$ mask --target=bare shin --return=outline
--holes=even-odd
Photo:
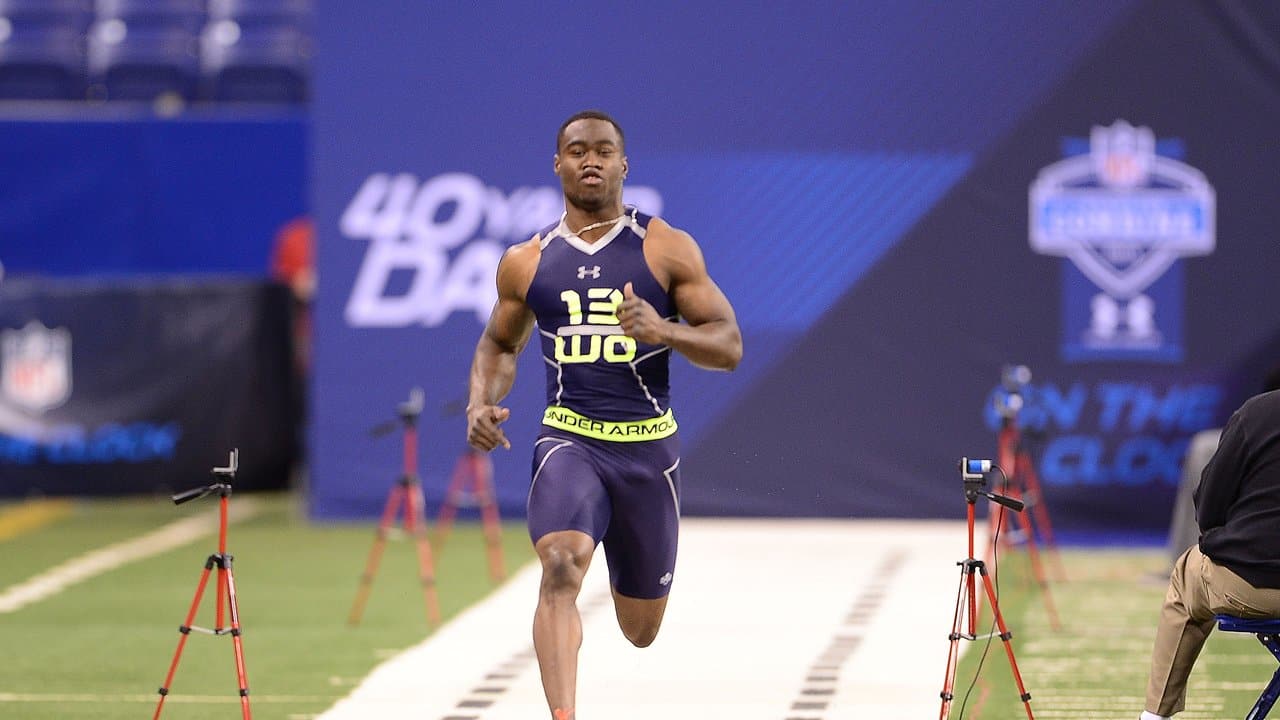
[[[594,549],[594,542],[590,536],[575,530],[551,533],[539,539],[535,547],[542,565],[542,576],[538,602],[533,625],[534,646],[538,660],[544,692],[553,716],[560,710],[561,716],[572,718],[575,705],[577,661],[582,639],[582,624],[576,601]]]

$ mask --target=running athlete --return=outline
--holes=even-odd
[[[731,304],[708,274],[701,251],[690,235],[622,204],[622,185],[628,169],[622,130],[612,118],[597,110],[572,115],[559,129],[554,167],[563,187],[565,212],[560,221],[506,252],[497,270],[498,300],[477,346],[470,377],[468,440],[477,449],[511,448],[501,428],[511,411],[499,404],[513,386],[517,358],[537,325],[547,370],[547,406],[534,448],[527,525],[543,571],[532,631],[544,690],[554,720],[574,719],[577,665],[582,629],[576,599],[596,545],[603,542],[618,622],[625,637],[638,648],[652,644],[663,618],[675,566],[679,515],[679,456],[677,426],[668,398],[668,364],[673,348],[699,367],[732,371],[742,356],[742,339]]]

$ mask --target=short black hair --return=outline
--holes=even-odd
[[[570,124],[579,120],[586,119],[594,119],[606,121],[613,125],[617,133],[624,149],[625,147],[625,137],[622,129],[618,122],[608,114],[599,110],[590,109],[575,113],[562,123],[557,134],[556,143],[556,151],[558,152],[564,136],[565,131]]]

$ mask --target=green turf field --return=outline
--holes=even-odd
[[[1000,605],[1013,636],[1014,652],[1037,720],[1076,718],[1135,720],[1142,711],[1155,625],[1168,580],[1163,550],[1073,550],[1062,553],[1067,581],[1055,581],[1052,571],[1046,568],[1050,598],[1061,620],[1059,630],[1051,628],[1048,606],[1038,585],[1027,580],[1033,577],[1025,552],[1015,551],[1002,560]],[[1251,634],[1213,633],[1190,680],[1186,711],[1175,716],[1180,720],[1224,720],[1244,717],[1276,668],[1276,662]],[[957,688],[951,719],[1016,720],[1027,717],[1013,681],[1009,662],[998,637],[987,648],[984,641],[972,642],[957,672]],[[990,629],[989,614],[981,632]],[[962,700],[972,686],[966,706]]]
[[[233,556],[253,717],[260,720],[303,720],[326,709],[383,659],[422,640],[429,632],[413,546],[402,539],[389,541],[360,626],[348,627],[347,619],[374,536],[373,525],[312,525],[289,496],[246,494],[231,498],[233,516],[242,501],[260,508],[258,514],[230,527],[228,551]],[[17,611],[0,613],[0,647],[4,647],[5,672],[0,673],[0,717],[27,720],[150,718],[180,635],[177,629],[189,609],[206,558],[216,550],[216,533],[161,554],[121,566]],[[68,514],[45,526],[6,538],[0,524],[0,591],[83,553],[135,537],[183,518],[217,511],[216,497],[175,507],[167,498],[73,503]],[[162,715],[172,720],[241,717],[231,637],[191,633]],[[493,590],[479,525],[457,524],[444,546],[434,544],[441,612],[446,619]],[[502,534],[507,573],[533,558],[523,523],[508,523]],[[212,628],[215,601],[211,582],[195,624]]]
[[[259,508],[256,516],[231,525],[229,550],[234,556],[253,715],[260,720],[305,720],[328,708],[381,660],[422,640],[428,633],[413,546],[402,539],[390,541],[360,627],[345,623],[373,537],[373,524],[312,525],[289,495],[245,495],[232,498],[233,511],[247,500]],[[0,645],[5,651],[5,672],[0,674],[0,718],[20,720],[150,718],[206,557],[217,548],[212,534],[165,552],[118,567],[14,612],[0,611]],[[1154,550],[1073,550],[1063,553],[1067,581],[1050,580],[1049,591],[1063,627],[1052,629],[1042,591],[1032,581],[1024,552],[1009,552],[1000,565],[1001,606],[1014,636],[1014,649],[1037,719],[1102,718],[1133,720],[1140,712],[1156,615],[1164,592],[1162,554]],[[176,507],[164,497],[123,501],[74,502],[42,527],[14,532],[16,526],[0,504],[0,592],[70,559],[138,536],[184,518],[216,513],[216,497]],[[1193,676],[1185,720],[1243,718],[1277,664],[1251,636],[1214,634]],[[162,716],[173,720],[240,717],[231,638],[191,634]],[[1001,643],[968,642],[957,676],[952,718],[1000,720],[1025,718]],[[443,547],[435,543],[441,607],[446,619],[492,590],[479,527],[462,523]],[[533,559],[522,522],[504,527],[504,554],[508,572]],[[197,625],[212,626],[213,589],[203,599]],[[941,686],[944,667],[922,669]],[[938,643],[944,646],[947,628],[938,628]]]

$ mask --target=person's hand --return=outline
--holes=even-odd
[[[618,305],[617,316],[624,334],[646,344],[661,345],[667,344],[666,332],[669,324],[659,316],[651,304],[635,294],[631,282],[627,282],[623,289],[624,300]]]
[[[485,451],[490,451],[500,445],[509,450],[511,445],[499,425],[510,417],[510,409],[493,405],[467,406],[468,429],[467,434],[468,443],[475,448]]]

